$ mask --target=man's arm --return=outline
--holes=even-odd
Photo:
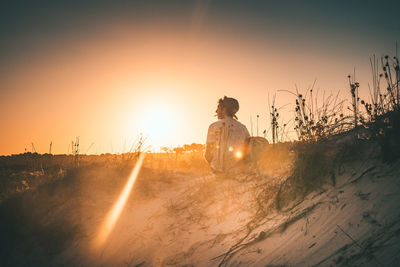
[[[205,156],[205,158],[209,164],[211,163],[213,156],[215,147],[215,143],[206,143]]]
[[[205,152],[204,157],[205,155],[205,158],[209,164],[211,163],[214,153],[216,141],[215,136],[212,125],[210,125],[208,129],[207,136]]]
[[[246,126],[243,125],[244,131],[245,141],[243,147],[244,145],[243,150],[244,150],[243,153],[244,157],[248,157],[250,153],[251,146],[250,145],[250,135],[246,127]]]

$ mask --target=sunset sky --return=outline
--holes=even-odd
[[[395,55],[395,42],[400,40],[399,1],[229,1],[63,1],[10,1],[0,7],[0,155],[23,153],[25,148],[30,152],[32,141],[39,153],[47,153],[53,141],[53,153],[67,153],[73,139],[80,135],[81,152],[85,153],[94,142],[88,153],[123,152],[128,150],[140,132],[148,137],[148,143],[156,151],[161,146],[174,146],[189,143],[204,143],[209,124],[216,120],[214,116],[218,98],[225,95],[237,98],[240,104],[239,118],[250,130],[250,117],[253,116],[255,133],[255,116],[260,114],[260,133],[268,127],[268,98],[276,94],[278,107],[290,103],[282,112],[286,122],[291,118],[294,97],[278,90],[295,90],[295,84],[303,91],[317,79],[316,87],[329,93],[341,92],[342,97],[349,96],[347,74],[356,69],[356,78],[361,84],[361,96],[368,96],[368,84],[371,80],[369,56],[386,54]]]

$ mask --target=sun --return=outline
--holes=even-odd
[[[159,146],[168,145],[173,137],[176,133],[178,129],[178,119],[178,115],[175,109],[172,105],[159,104],[155,105],[148,106],[142,111],[139,120],[139,128],[140,132],[144,134],[148,139],[149,143],[155,146]]]

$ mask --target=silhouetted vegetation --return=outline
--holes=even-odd
[[[335,169],[342,165],[350,157],[355,161],[357,156],[364,158],[358,151],[366,151],[364,145],[367,141],[369,147],[380,146],[381,160],[388,162],[396,162],[400,157],[400,110],[399,93],[400,81],[399,62],[397,57],[392,58],[386,55],[381,58],[381,72],[379,73],[379,65],[374,56],[371,60],[371,67],[373,75],[372,89],[370,89],[370,101],[361,100],[359,96],[360,85],[352,75],[348,75],[351,100],[351,114],[346,115],[343,109],[344,100],[339,100],[337,96],[323,97],[321,105],[317,103],[318,98],[313,96],[313,88],[307,90],[306,96],[296,91],[295,114],[295,128],[299,141],[293,146],[294,158],[292,173],[281,185],[277,197],[277,209],[284,209],[302,201],[307,194],[319,188],[329,180],[335,186]],[[364,110],[359,107],[364,105]]]

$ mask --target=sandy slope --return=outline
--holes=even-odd
[[[289,212],[271,214],[264,225],[260,226],[255,232],[264,232],[263,237],[256,242],[251,243],[234,255],[227,264],[232,265],[239,265],[266,266],[270,265],[311,266],[398,266],[399,262],[398,253],[400,249],[400,214],[399,205],[400,197],[399,164],[392,166],[378,164],[374,161],[367,164],[360,164],[357,168],[346,171],[344,176],[339,177],[339,184],[334,187],[327,185],[322,192],[308,196],[306,200]]]
[[[172,216],[172,220],[164,225],[163,236],[168,237],[173,231],[175,239],[167,240],[164,247],[153,259],[143,260],[147,265],[178,266],[187,265],[204,266],[215,266],[219,264],[231,266],[391,266],[397,266],[399,260],[397,256],[400,249],[400,215],[399,204],[400,198],[399,163],[390,167],[372,160],[344,166],[340,177],[338,175],[336,187],[327,185],[321,191],[310,195],[300,204],[287,212],[273,212],[261,217],[261,221],[254,222],[257,226],[249,233],[249,223],[256,218],[254,197],[251,193],[252,188],[249,184],[235,181],[216,181],[211,177],[206,181],[198,181],[196,187],[206,184],[210,189],[208,197],[197,196],[193,199],[192,189],[180,192],[173,214],[167,212],[163,216]],[[226,257],[222,255],[232,249]],[[247,238],[241,239],[248,234]],[[184,207],[178,205],[189,205]]]
[[[43,187],[33,192],[28,192],[19,198],[2,203],[0,212],[3,219],[0,225],[3,233],[7,233],[1,244],[2,265],[8,266],[213,266],[397,266],[400,247],[400,162],[390,165],[383,164],[376,159],[365,157],[362,161],[346,163],[336,170],[336,186],[327,184],[321,189],[306,196],[304,200],[293,207],[278,212],[274,203],[277,189],[288,170],[259,176],[255,175],[241,176],[230,179],[219,179],[213,176],[171,172],[160,172],[144,169],[126,206],[107,243],[100,250],[93,250],[93,242],[106,215],[122,188],[131,170],[117,170],[100,167],[83,169],[69,175],[65,179]]]
[[[397,262],[396,255],[399,248],[398,243],[400,227],[400,212],[398,208],[400,201],[398,174],[399,165],[389,166],[372,161],[344,166],[335,186],[326,185],[321,191],[310,195],[301,203],[290,211],[284,212],[271,211],[263,216],[257,215],[256,197],[268,177],[249,176],[242,181],[232,179],[218,180],[212,175],[194,178],[183,175],[172,183],[166,184],[155,190],[158,196],[146,197],[137,197],[126,209],[113,235],[105,247],[100,256],[96,256],[96,263],[109,265],[176,266],[190,265],[201,266],[216,266],[221,263],[228,265],[257,266],[275,265],[304,266],[318,265],[323,266],[335,265],[364,266],[395,266]],[[234,247],[224,260],[224,254]],[[258,216],[259,221],[253,221]]]

